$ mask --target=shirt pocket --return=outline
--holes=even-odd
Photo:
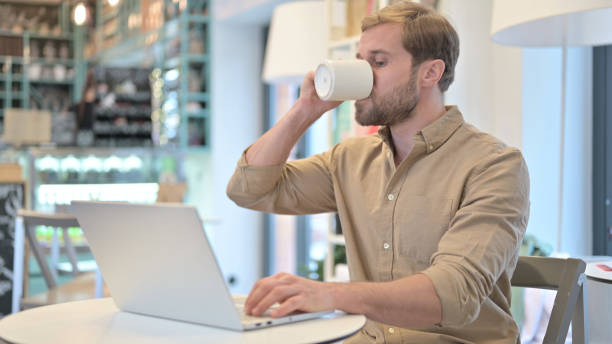
[[[399,241],[399,256],[408,257],[416,260],[421,263],[429,264],[430,257],[437,251],[439,242],[444,233],[448,230],[450,221],[453,203],[452,199],[437,198],[410,195],[399,198],[394,217],[394,227],[398,233]]]

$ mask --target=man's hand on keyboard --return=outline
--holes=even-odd
[[[254,285],[246,301],[244,309],[246,314],[257,316],[261,315],[271,306],[277,302],[280,304],[278,308],[272,309],[269,316],[276,317],[282,317],[295,311],[314,312],[335,309],[334,298],[334,284],[310,280],[305,278],[285,273],[281,273],[261,279]]]

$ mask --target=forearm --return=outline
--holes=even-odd
[[[298,100],[287,113],[282,118],[278,123],[261,137],[246,151],[246,159],[248,164],[257,166],[270,165],[277,165],[286,161],[292,148],[308,128],[320,115],[308,113],[308,111],[299,100]]]
[[[299,99],[297,101],[285,116],[271,129],[252,145],[247,151],[246,158],[248,164],[261,166],[270,165],[277,165],[286,161],[292,148],[307,129],[313,123],[326,112],[338,106],[341,102],[333,101],[324,101],[320,99],[316,93],[314,85],[314,72],[310,70],[307,74],[301,86]]]
[[[441,322],[442,318],[441,304],[431,280],[423,274],[416,274],[411,276],[389,282],[363,282],[334,284],[333,289],[333,296],[335,308],[350,313],[363,314],[372,320],[391,325],[407,328],[419,328],[430,327]]]

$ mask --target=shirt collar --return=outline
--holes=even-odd
[[[443,143],[447,141],[450,137],[464,122],[463,116],[456,106],[447,106],[444,115],[415,134],[415,142],[422,141],[425,143],[427,153],[431,153],[440,147]],[[385,144],[393,151],[393,142],[391,138],[391,132],[389,127],[385,126],[381,126],[377,132]]]

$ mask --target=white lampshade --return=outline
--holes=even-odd
[[[268,83],[300,83],[309,70],[314,70],[327,56],[326,46],[327,44],[324,5],[324,1],[300,1],[279,5],[274,11],[268,36],[263,73],[263,80]]]
[[[492,39],[500,44],[520,46],[562,46],[564,31],[567,36],[566,45],[583,45],[592,46],[612,43],[612,0],[495,0],[493,6],[491,33]],[[564,30],[563,24],[564,16],[566,20],[566,30]]]

